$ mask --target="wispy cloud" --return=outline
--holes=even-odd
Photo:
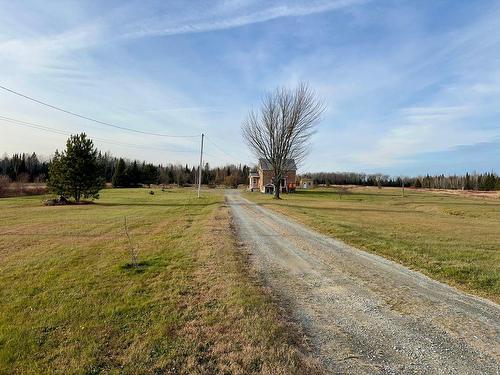
[[[471,107],[432,107],[419,107],[403,108],[393,124],[389,127],[388,131],[376,140],[368,150],[359,154],[355,158],[361,163],[369,167],[385,167],[392,166],[398,168],[402,165],[414,160],[421,154],[450,150],[461,146],[479,144],[496,138],[499,133],[498,129],[473,126],[475,113]]]
[[[425,107],[414,107],[402,108],[399,112],[401,121],[416,125],[420,125],[424,122],[429,122],[433,123],[440,122],[446,122],[448,123],[455,120],[459,120],[471,113],[473,109],[468,106],[429,106]]]
[[[71,84],[88,85],[93,79],[95,73],[92,69],[95,65],[90,53],[93,49],[100,45],[102,38],[102,30],[100,26],[94,25],[86,25],[55,33],[41,33],[37,35],[24,35],[20,32],[18,36],[0,42],[0,66],[10,74],[2,80],[5,85],[12,80],[18,82],[17,87],[23,83],[32,84],[39,80],[65,81]]]
[[[212,112],[221,112],[222,108],[211,107],[207,106],[200,106],[196,107],[186,107],[168,108],[164,108],[154,109],[144,110],[145,113],[159,113],[180,112],[205,112],[203,113]]]
[[[327,1],[318,1],[296,2],[277,4],[274,2],[258,2],[257,8],[254,2],[240,2],[238,7],[218,7],[219,10],[225,10],[225,14],[221,14],[216,12],[212,12],[208,9],[201,13],[197,14],[198,17],[183,19],[179,20],[173,19],[167,14],[157,17],[150,18],[130,25],[125,29],[125,36],[134,38],[148,36],[163,36],[193,33],[198,33],[235,28],[251,24],[260,23],[284,17],[303,16],[315,14],[349,7],[367,2],[369,0],[331,0]],[[250,7],[247,5],[254,5]]]

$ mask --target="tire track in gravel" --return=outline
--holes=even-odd
[[[331,373],[384,374],[500,374],[500,307],[493,302],[466,294],[386,259],[357,249],[308,229],[289,218],[259,206],[241,197],[238,192],[231,192],[226,195],[240,239],[249,247],[252,260],[266,284],[289,313],[304,329],[316,353]]]

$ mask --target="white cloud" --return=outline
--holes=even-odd
[[[11,63],[20,64],[33,67],[47,67],[64,65],[64,59],[71,52],[87,49],[98,44],[100,39],[101,32],[101,28],[94,26],[73,29],[55,34],[50,34],[33,37],[9,39],[0,42],[0,61],[7,63]]]
[[[395,122],[386,133],[379,136],[370,148],[355,157],[357,161],[371,167],[387,167],[405,163],[414,159],[418,154],[450,150],[458,146],[475,144],[489,141],[498,136],[498,129],[482,128],[474,125],[474,112],[472,108],[466,107],[417,107],[403,108]]]
[[[196,107],[185,107],[167,108],[163,108],[144,110],[145,113],[160,113],[181,112],[200,112],[204,113],[211,112],[220,112],[223,110],[220,108],[205,106],[198,106]]]
[[[367,2],[367,0],[332,0],[328,1],[315,1],[274,4],[269,6],[270,2],[259,3],[259,9],[253,9],[249,11],[245,11],[245,5],[253,5],[253,2],[238,2],[238,6],[232,6],[228,7],[226,3],[222,3],[226,6],[213,7],[216,12],[206,9],[192,17],[177,19],[169,14],[165,14],[159,17],[151,18],[134,23],[125,28],[125,36],[134,38],[148,36],[164,36],[181,34],[206,32],[240,27],[251,24],[260,23],[284,17],[303,16],[315,14],[353,6]],[[226,14],[217,14],[217,10],[224,10]]]

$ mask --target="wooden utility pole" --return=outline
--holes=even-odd
[[[202,176],[202,172],[203,154],[203,148],[204,138],[204,134],[202,133],[201,137],[201,141],[200,160],[199,168],[198,185],[198,198],[200,198],[201,184]]]

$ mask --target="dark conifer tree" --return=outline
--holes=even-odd
[[[128,179],[126,173],[126,167],[125,162],[123,158],[120,158],[116,163],[115,169],[112,178],[112,185],[115,187],[124,187],[128,186]]]
[[[66,144],[66,150],[60,153],[57,150],[49,170],[49,177],[48,186],[50,190],[60,195],[74,198],[77,203],[82,197],[95,199],[99,198],[99,190],[103,188],[104,184],[104,176],[97,159],[98,153],[93,144],[92,140],[88,139],[85,133],[81,133],[70,137]]]

